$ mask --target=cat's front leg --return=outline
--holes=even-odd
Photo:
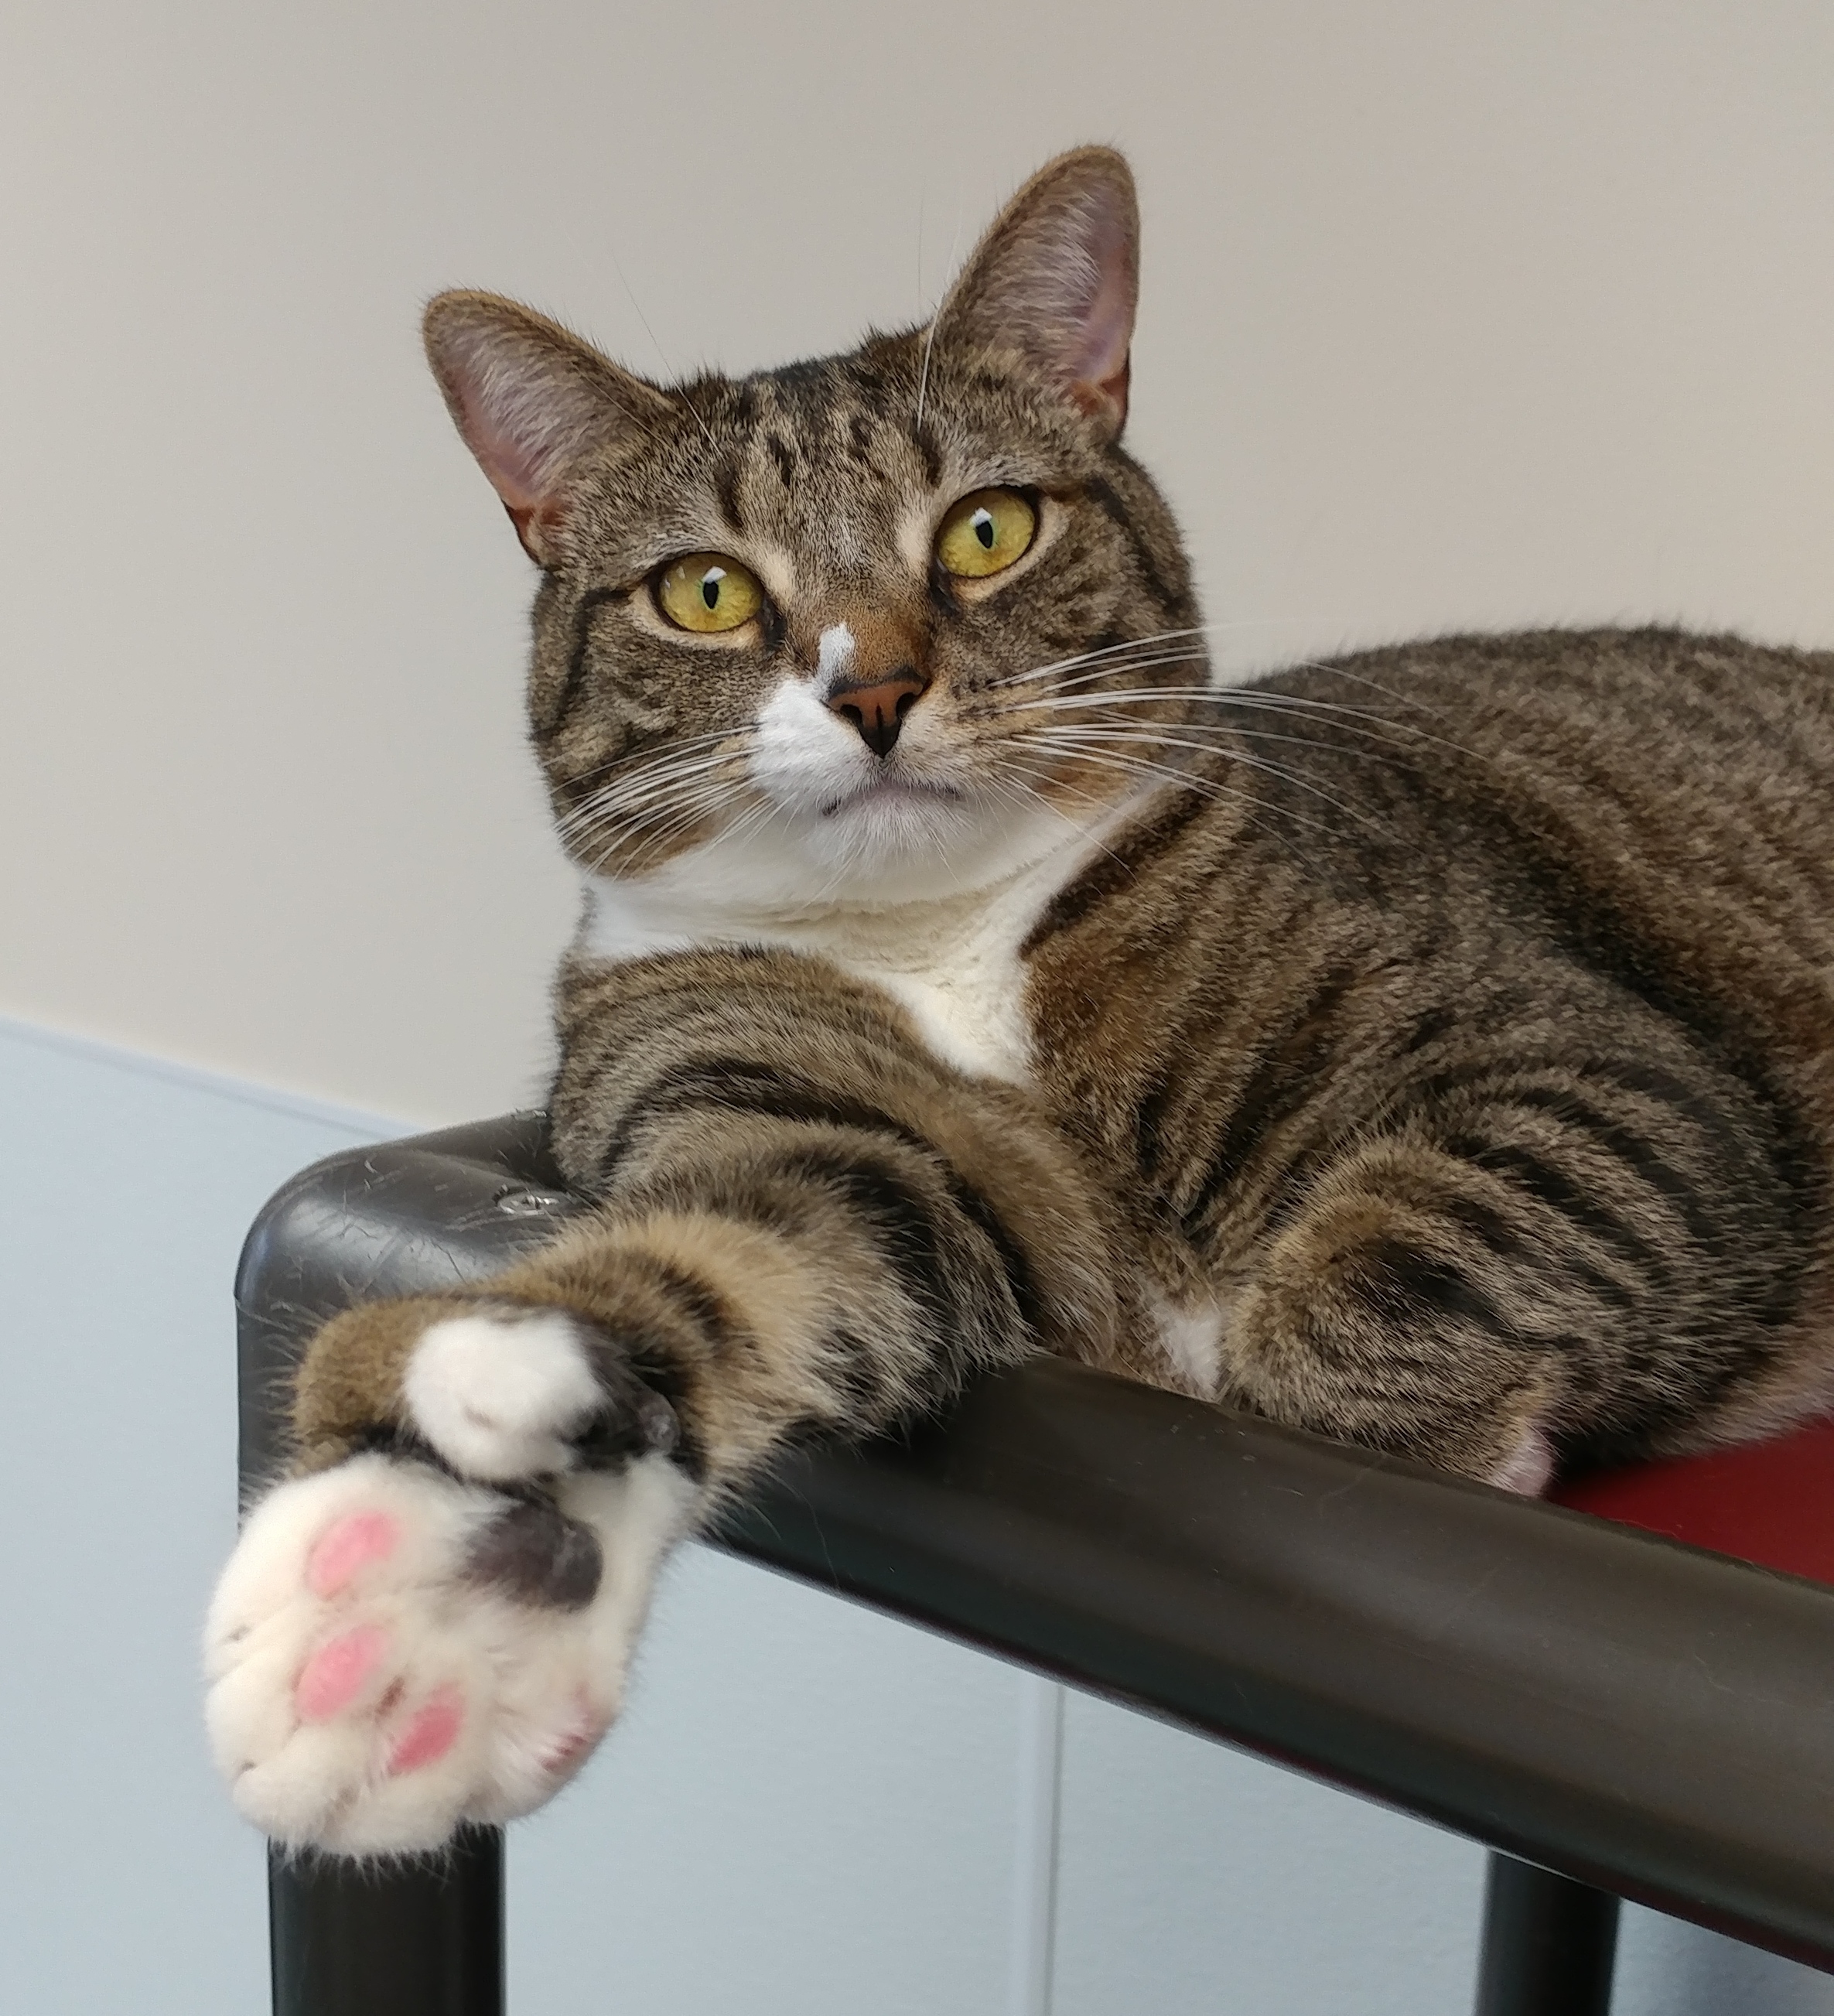
[[[614,1719],[658,1565],[693,1519],[703,1488],[670,1402],[633,1371],[628,1348],[575,1314],[486,1296],[388,1302],[348,1312],[319,1334],[302,1370],[294,1418],[303,1470],[255,1507],[218,1590],[207,1625],[208,1720],[214,1750],[243,1815],[280,1841],[364,1854],[436,1847],[462,1821],[499,1822],[538,1806],[570,1777]]]
[[[894,1004],[810,959],[682,954],[579,977],[556,1100],[557,1141],[577,1187],[602,1200],[550,1244],[493,1280],[435,1298],[352,1311],[320,1334],[301,1369],[293,1420],[304,1476],[257,1508],[226,1578],[212,1624],[212,1731],[243,1810],[275,1834],[353,1849],[433,1845],[459,1819],[496,1820],[539,1804],[610,1721],[656,1562],[702,1509],[746,1485],[792,1438],[868,1435],[933,1412],[976,1374],[1045,1347],[1102,1359],[1118,1329],[1120,1300],[1102,1200],[1072,1143],[1016,1090],[965,1078],[925,1052]]]

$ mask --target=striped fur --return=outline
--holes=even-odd
[[[445,296],[430,311],[429,346],[455,416],[539,563],[530,717],[564,840],[588,880],[587,919],[559,975],[554,1143],[569,1179],[599,1208],[545,1251],[480,1288],[352,1312],[321,1335],[300,1377],[296,1422],[305,1471],[382,1446],[425,1459],[403,1384],[419,1338],[462,1308],[563,1310],[583,1320],[604,1399],[577,1441],[579,1462],[613,1469],[656,1444],[641,1400],[663,1395],[703,1507],[807,1435],[865,1435],[931,1413],[982,1370],[1045,1349],[1521,1489],[1551,1469],[1757,1434],[1834,1399],[1829,1185],[1834,1116],[1834,657],[1657,630],[1440,639],[1223,689],[1212,679],[1179,538],[1164,502],[1120,445],[1135,256],[1131,185],[1117,157],[1088,149],[1051,166],[1014,200],[929,328],[751,378],[644,386],[554,326],[488,296]],[[728,637],[671,632],[650,589],[663,564],[697,549],[736,554],[764,586],[762,615]],[[1034,499],[1038,538],[1009,574],[955,582],[930,557],[942,513],[990,483]],[[834,680],[898,676],[922,686],[894,751],[868,754],[836,714]]]
[[[1026,297],[1023,351],[996,335],[1063,233],[1099,264],[1105,228],[1132,229],[1131,192],[1117,157],[1088,149],[1046,170],[993,229],[931,329],[757,377],[642,387],[559,330],[489,297],[442,297],[429,339],[458,419],[504,491],[464,371],[478,353],[538,405],[561,376],[588,387],[548,488],[514,509],[541,529],[530,716],[566,839],[589,877],[589,918],[561,976],[556,1142],[571,1180],[606,1204],[596,1225],[489,1291],[588,1313],[682,1406],[696,1460],[736,1483],[788,1435],[869,1431],[935,1407],[974,1370],[1038,1347],[1070,1352],[1321,1431],[1491,1476],[1537,1433],[1567,1462],[1742,1434],[1819,1403],[1829,1384],[1823,1318],[1834,742],[1828,657],[1652,631],[1438,640],[1222,689],[1210,678],[1176,529],[1100,401],[1066,391],[1049,335],[1073,309]],[[894,761],[962,793],[919,831],[837,864],[760,784],[750,740],[783,681],[822,675],[821,636],[845,622],[852,651],[916,662],[930,682]],[[992,592],[959,597],[928,560],[928,527],[956,495],[1001,478],[1041,498],[1039,548]],[[645,584],[662,560],[698,545],[740,551],[771,597],[754,638],[683,640],[649,611]],[[1000,950],[1023,1035],[966,1067],[924,1005],[1021,878]]]

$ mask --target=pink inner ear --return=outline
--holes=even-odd
[[[1082,247],[1088,281],[1074,309],[1073,331],[1066,348],[1066,374],[1082,405],[1091,411],[1109,408],[1117,426],[1126,413],[1129,358],[1137,300],[1131,239],[1121,220],[1099,198],[1083,210]]]
[[[447,362],[451,384],[462,415],[462,433],[504,505],[520,521],[536,511],[550,492],[560,459],[559,438],[573,432],[542,412],[539,384],[520,382],[519,372],[534,376],[526,360],[499,364],[458,347]]]
[[[1119,430],[1127,412],[1128,358],[1137,297],[1136,223],[1132,188],[1124,164],[1107,150],[1090,149],[1059,158],[1021,190],[981,242],[939,313],[968,343],[1019,351],[1111,434]]]
[[[1097,289],[1084,314],[1079,354],[1073,372],[1074,382],[1109,388],[1125,372],[1130,350],[1134,318],[1133,293],[1123,267],[1113,259],[1102,261]]]

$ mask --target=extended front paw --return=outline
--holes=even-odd
[[[657,1564],[689,1519],[696,1493],[678,1467],[660,1455],[564,1480],[551,1496],[516,1497],[456,1479],[429,1465],[376,1453],[280,1486],[255,1510],[219,1586],[207,1629],[207,1719],[214,1752],[243,1814],[279,1840],[360,1854],[437,1848],[461,1821],[499,1822],[538,1806],[571,1776],[613,1719]]]

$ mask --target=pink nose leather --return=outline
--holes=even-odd
[[[897,740],[905,717],[928,684],[913,671],[897,675],[870,685],[846,689],[833,693],[826,704],[832,712],[854,726],[876,756],[888,756]]]

